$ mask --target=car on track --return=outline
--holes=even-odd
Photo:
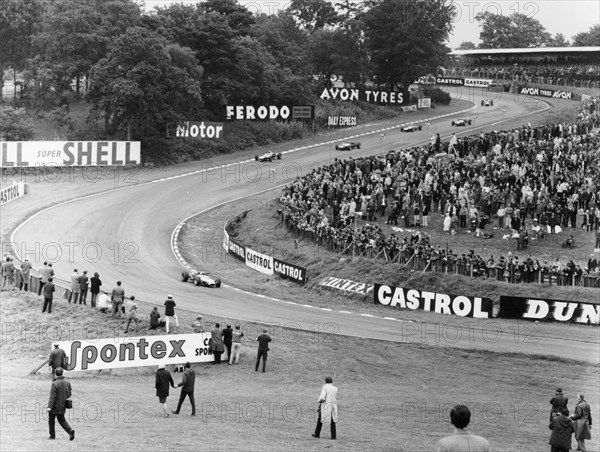
[[[256,161],[263,162],[267,161],[270,162],[276,159],[280,160],[283,154],[279,153],[273,153],[272,151],[268,151],[263,154],[259,156],[260,155],[256,155],[255,158]]]
[[[193,272],[184,271],[182,274],[182,281],[192,283],[198,286],[202,286],[215,288],[219,288],[221,285],[221,281],[219,278],[215,278],[211,276],[206,272],[202,271],[191,271]]]
[[[409,124],[405,126],[402,126],[400,130],[403,132],[410,132],[421,131],[423,127],[423,125],[422,124],[416,125],[418,124]]]
[[[471,125],[472,123],[472,119],[468,119],[462,118],[461,119],[453,120],[451,123],[452,126],[464,126]]]
[[[356,148],[356,149],[360,149],[361,147],[361,143],[359,142],[342,142],[344,143],[337,144],[335,147],[336,150],[347,151],[349,151]]]
[[[494,105],[494,101],[491,99],[486,98],[481,100],[481,106],[492,106]]]

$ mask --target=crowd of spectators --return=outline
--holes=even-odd
[[[438,136],[431,139],[431,144],[376,156],[342,159],[316,169],[286,186],[280,199],[286,224],[294,230],[312,234],[336,244],[336,248],[343,251],[355,246],[370,256],[385,256],[388,260],[404,262],[408,259],[423,259],[432,266],[468,264],[469,272],[475,276],[489,272],[489,267],[506,269],[515,266],[521,270],[520,281],[534,281],[533,275],[527,276],[529,267],[538,275],[555,272],[576,277],[600,275],[598,267],[572,261],[548,263],[527,258],[519,262],[517,257],[484,257],[468,253],[462,254],[433,247],[427,234],[430,213],[444,216],[443,231],[448,234],[470,230],[474,241],[492,236],[487,225],[491,223],[504,235],[515,238],[519,247],[526,248],[530,239],[544,239],[545,234],[557,232],[561,228],[582,228],[592,234],[600,235],[600,135],[597,129],[600,124],[599,99],[584,102],[576,120],[564,123],[528,125],[505,131],[476,134],[462,138],[452,137],[449,143],[442,143]],[[417,230],[412,235],[402,238],[395,233],[386,236],[378,221]],[[565,238],[564,246],[573,246],[572,238]],[[498,270],[494,273],[501,279],[506,275]],[[357,223],[357,217],[368,221]],[[516,271],[510,271],[512,280]]]
[[[578,86],[586,86],[592,88],[600,87],[600,63],[596,62],[561,61],[512,59],[492,59],[482,58],[474,62],[450,68],[445,76],[466,76],[488,78],[500,80],[514,80],[522,82],[527,82],[547,84]]]

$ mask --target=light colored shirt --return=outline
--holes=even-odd
[[[483,437],[471,434],[469,431],[462,429],[456,429],[455,433],[438,441],[436,448],[436,452],[489,452],[489,442]]]

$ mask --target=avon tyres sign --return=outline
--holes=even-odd
[[[378,284],[375,284],[374,295],[374,303],[402,309],[421,310],[464,317],[487,318],[493,318],[493,304],[492,299],[459,295],[451,295],[426,291],[417,290]]]
[[[600,304],[595,304],[580,302],[564,301],[548,299],[538,299],[518,297],[501,296],[499,317],[503,318],[545,321],[566,322],[582,324],[600,325]]]
[[[527,95],[543,97],[564,99],[571,100],[576,100],[574,97],[572,92],[559,90],[542,89],[534,87],[522,87],[520,90],[520,94]]]
[[[320,96],[322,100],[362,101],[371,103],[382,104],[395,104],[399,105],[404,103],[403,93],[394,91],[370,90],[342,88],[324,88]]]
[[[140,142],[116,141],[18,141],[14,142],[0,142],[1,158],[1,167],[71,166],[117,166],[141,163],[140,150]]]
[[[284,278],[289,279],[294,282],[301,284],[304,284],[306,281],[306,268],[302,267],[280,260],[276,258],[273,258],[274,268],[274,273]]]
[[[161,364],[170,365],[188,362],[212,362],[214,359],[209,348],[210,333],[201,333],[197,334],[176,334],[160,336],[134,337],[122,337],[75,341],[68,341],[58,342],[60,348],[64,349],[68,357],[67,371],[75,371],[96,370],[118,368],[150,366]]]

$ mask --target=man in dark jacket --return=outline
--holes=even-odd
[[[50,315],[52,308],[53,298],[53,294],[55,291],[55,286],[53,283],[53,278],[49,277],[46,283],[45,282],[42,291],[43,293],[44,301],[42,313],[44,313],[47,308]]]
[[[178,383],[177,387],[182,387],[178,404],[176,411],[172,411],[173,413],[178,415],[186,396],[189,396],[190,401],[192,408],[192,416],[196,416],[195,412],[196,412],[194,395],[195,375],[195,371],[191,368],[191,364],[187,361],[185,364],[186,369],[182,377],[182,381]]]
[[[99,294],[102,283],[97,272],[95,272],[93,277],[90,280],[90,288],[91,300],[91,304],[93,308],[96,308],[96,301]]]
[[[214,356],[213,364],[221,364],[221,357],[224,350],[224,346],[222,338],[223,332],[221,328],[219,323],[216,323],[214,328],[211,331],[210,346]]]
[[[158,312],[158,308],[155,306],[151,312],[150,315],[150,329],[157,329],[160,325],[160,313]]]
[[[564,414],[568,414],[568,410],[567,406],[568,402],[568,397],[565,397],[563,394],[562,388],[557,388],[556,391],[555,396],[551,398],[550,403],[552,406],[549,420],[551,424],[554,417],[554,413],[560,412]]]
[[[67,357],[65,351],[59,347],[59,343],[54,343],[54,348],[51,352],[49,357],[48,364],[51,370],[51,377],[53,380],[57,371],[60,367],[62,371],[66,365],[66,361]]]
[[[574,431],[574,423],[569,417],[562,412],[554,412],[552,415],[552,419],[549,427],[552,431],[549,441],[551,448],[551,452],[568,452],[571,447],[571,437]]]
[[[227,326],[223,331],[223,342],[225,347],[225,351],[227,354],[227,358],[224,360],[228,362],[231,354],[232,345],[233,331],[230,324],[227,324]]]
[[[166,401],[169,394],[170,386],[174,388],[175,387],[174,382],[171,375],[169,371],[165,369],[165,367],[162,363],[158,368],[155,381],[156,394],[163,408],[163,417],[169,417],[169,415]]]
[[[65,418],[65,401],[71,397],[71,384],[63,376],[63,369],[59,367],[56,370],[56,377],[52,383],[48,405],[49,421],[49,439],[55,439],[55,420],[57,419],[62,428],[69,434],[71,442],[75,437],[75,432],[68,423]]]
[[[263,360],[263,365],[262,372],[264,373],[266,370],[266,365],[269,348],[269,342],[271,342],[271,338],[267,333],[267,329],[263,329],[263,334],[262,334],[256,338],[259,343],[257,357],[255,368],[255,371],[258,371],[260,361],[262,356]]]
[[[87,275],[87,270],[84,270],[82,275],[78,278],[78,280],[80,287],[80,291],[79,304],[82,304],[87,305],[87,296],[89,288],[89,278]]]

